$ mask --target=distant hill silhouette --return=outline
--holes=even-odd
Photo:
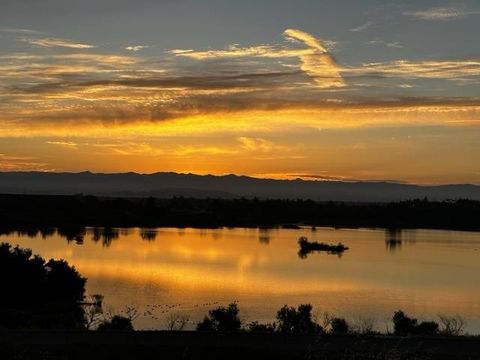
[[[390,182],[374,182],[366,181],[346,182],[340,181],[259,179],[246,176],[227,175],[223,176],[184,174],[165,172],[151,174],[125,173],[93,173],[89,172],[73,173],[31,172],[0,172],[0,193],[17,194],[44,194],[65,195],[78,194],[123,197],[141,197],[152,196],[160,198],[179,196],[198,198],[221,198],[225,199],[243,197],[290,199],[310,199],[320,201],[342,201],[375,202],[395,201],[427,197],[432,200],[461,199],[469,199],[480,200],[480,185],[459,184],[427,186]]]

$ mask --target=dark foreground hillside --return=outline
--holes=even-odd
[[[476,230],[480,229],[480,202],[468,200],[446,201],[438,202],[425,199],[386,203],[365,203],[319,202],[308,200],[297,200],[215,199],[173,198],[168,199],[142,198],[105,198],[90,196],[26,195],[13,195],[5,194],[0,196],[0,229],[33,231],[57,227],[68,232],[72,229],[88,226],[115,227],[208,227],[231,226],[258,227],[307,225],[312,226],[409,228],[431,228]]]
[[[447,360],[480,359],[480,339],[465,337],[410,337],[374,336],[294,335],[272,334],[231,333],[171,332],[111,332],[107,333],[85,332],[25,332],[24,331],[0,333],[0,359],[72,359],[76,360],[95,359],[238,359],[246,360],[262,359],[293,359],[354,360],[373,359],[386,360],[415,359],[419,360],[428,359]]]

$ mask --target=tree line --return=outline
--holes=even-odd
[[[112,198],[77,195],[73,196],[31,195],[0,195],[0,231],[25,229],[33,231],[54,227],[68,229],[87,226],[114,227],[218,227],[222,226],[263,227],[308,225],[313,226],[406,228],[430,228],[476,230],[480,229],[480,202],[469,200],[441,201],[431,201],[424,199],[386,203],[317,202],[310,200],[283,200],[248,198],[230,199],[202,199],[178,197],[166,199],[148,198]]]

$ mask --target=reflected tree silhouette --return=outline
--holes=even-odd
[[[30,238],[36,238],[39,232],[39,229],[37,228],[26,227],[16,231],[17,235],[22,236],[26,236]]]
[[[177,230],[177,234],[180,236],[184,236],[185,234],[185,228],[183,227],[178,227]]]
[[[155,240],[157,236],[158,232],[156,229],[146,228],[141,228],[139,234],[140,232],[140,238],[141,236],[142,240],[149,241],[155,241]]]
[[[86,228],[83,226],[64,226],[59,228],[58,227],[57,232],[60,236],[65,237],[68,242],[75,241],[78,245],[83,244],[85,235],[86,235]]]
[[[389,229],[385,229],[385,242],[387,250],[394,251],[400,250],[402,245],[402,229],[392,228],[387,228]]]
[[[121,236],[127,236],[131,234],[132,230],[131,228],[125,227],[121,227],[120,229],[119,227],[119,232]]]
[[[49,237],[53,236],[55,233],[56,229],[52,227],[53,228],[48,228],[40,229],[40,233],[43,239],[47,239]]]
[[[270,229],[266,228],[259,228],[259,232],[258,239],[261,244],[263,244],[268,245],[270,242]]]
[[[119,233],[118,229],[113,228],[109,227],[94,227],[92,230],[93,235],[92,236],[92,241],[97,242],[101,241],[103,246],[105,247],[109,247],[111,245],[112,241],[118,239],[119,235]]]

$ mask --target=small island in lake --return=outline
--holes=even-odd
[[[323,243],[313,242],[309,242],[307,237],[303,236],[299,238],[298,243],[300,247],[299,253],[299,257],[304,258],[312,251],[323,251],[329,254],[334,254],[340,256],[344,251],[350,249],[341,243],[335,245]]]

